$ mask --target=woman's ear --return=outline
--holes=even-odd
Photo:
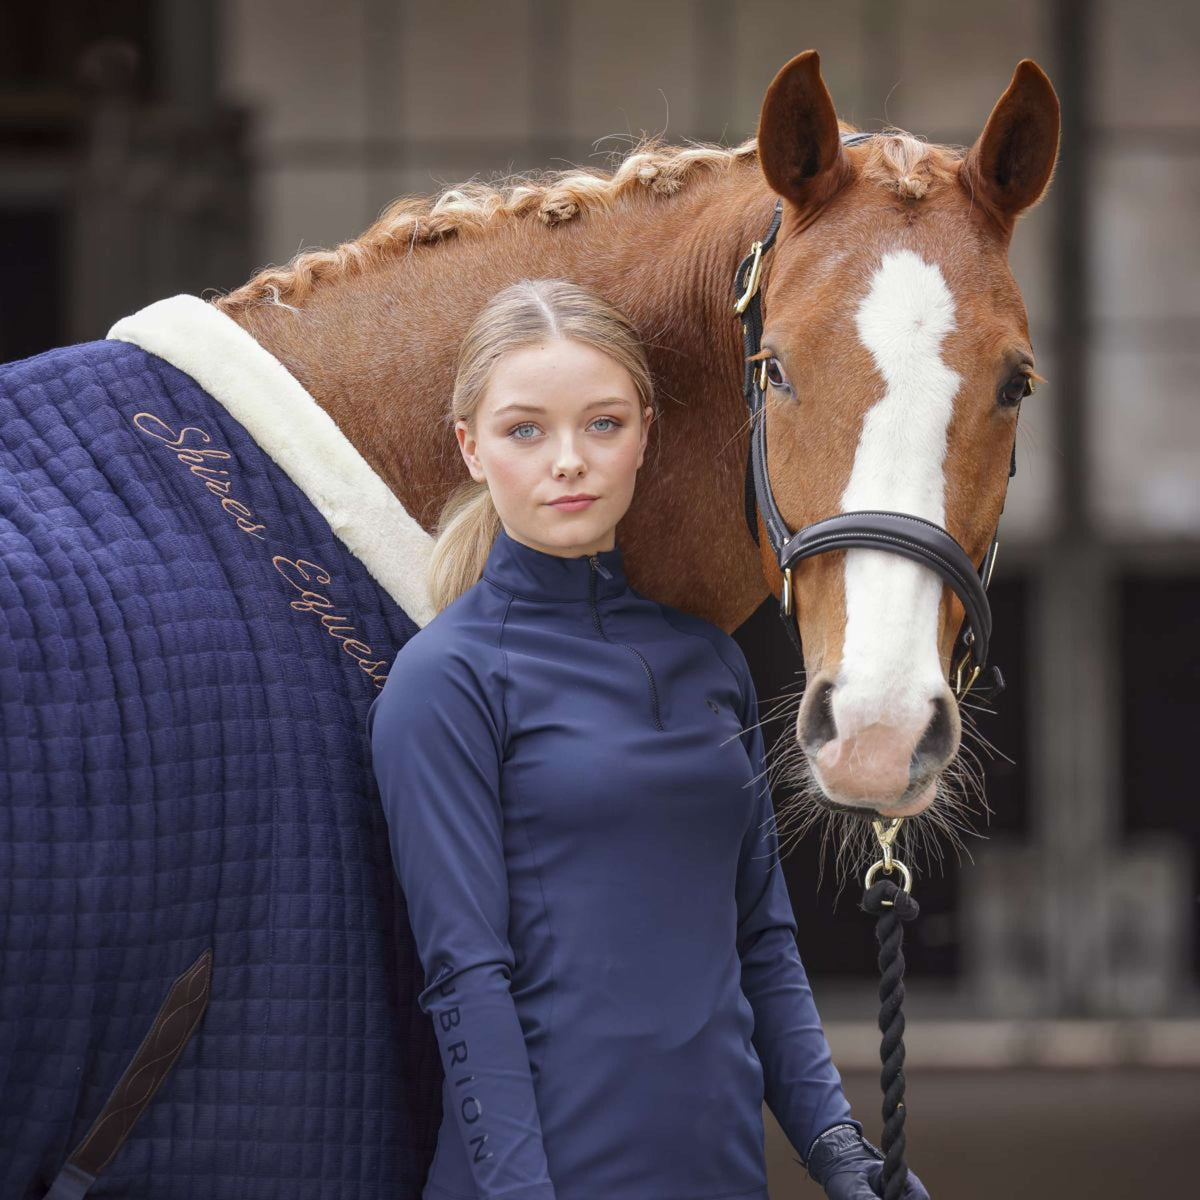
[[[643,462],[645,450],[648,443],[648,438],[650,425],[654,417],[654,411],[652,406],[645,406],[643,410],[643,418],[638,461],[636,465],[640,468]]]
[[[467,421],[460,419],[455,422],[454,429],[461,454],[473,479],[478,482],[485,482],[486,478],[476,452],[477,440],[470,430]]]

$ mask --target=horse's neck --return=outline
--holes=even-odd
[[[724,176],[696,179],[669,200],[651,195],[562,225],[550,232],[523,220],[504,222],[493,231],[415,248],[364,274],[320,282],[296,310],[266,304],[245,310],[236,318],[304,384],[420,524],[431,531],[448,492],[467,475],[446,420],[456,349],[482,300],[518,277],[567,277],[612,299],[631,317],[647,343],[662,417],[652,436],[632,506],[620,527],[620,542],[632,584],[641,592],[732,629],[768,594],[756,548],[744,524],[742,487],[747,436],[743,401],[740,329],[732,311],[732,270],[769,220],[771,201],[757,172],[731,171]]]

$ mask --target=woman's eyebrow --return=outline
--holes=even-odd
[[[584,406],[584,411],[600,406],[623,405],[627,406],[631,403],[626,397],[618,396],[612,396],[593,400]],[[495,411],[492,415],[497,416],[509,411],[517,410],[540,413],[545,411],[544,407],[525,403],[514,402],[503,406]]]

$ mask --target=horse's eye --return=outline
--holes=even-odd
[[[786,386],[787,382],[786,377],[777,358],[773,357],[766,360],[766,376],[769,383],[776,387]]]
[[[1016,407],[1021,400],[1033,393],[1033,381],[1026,373],[1022,372],[1014,376],[1000,389],[997,399],[1001,407]]]

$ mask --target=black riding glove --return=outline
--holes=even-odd
[[[807,1169],[811,1177],[824,1188],[829,1200],[878,1200],[882,1195],[881,1176],[884,1156],[881,1151],[865,1139],[852,1124],[840,1124],[830,1128],[814,1139],[808,1155]],[[928,1192],[910,1168],[902,1196],[903,1200],[930,1200]]]

